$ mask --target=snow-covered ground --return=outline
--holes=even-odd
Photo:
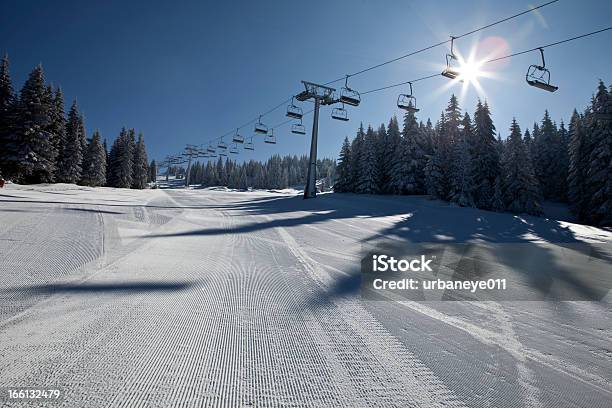
[[[377,197],[324,194],[310,201],[290,192],[242,192],[208,189],[126,190],[65,185],[33,186],[8,185],[0,194],[0,387],[59,387],[65,396],[48,406],[85,407],[132,406],[232,406],[565,407],[612,407],[612,316],[610,304],[591,302],[365,302],[359,296],[359,262],[364,246],[385,238],[403,242],[464,242],[470,240],[531,243],[612,242],[612,232],[543,218],[523,217],[453,207],[421,197]],[[0,407],[20,405],[0,398]]]

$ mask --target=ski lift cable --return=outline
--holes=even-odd
[[[562,44],[594,35],[607,31],[612,30],[612,26],[605,28],[588,33],[569,38],[533,48],[526,50],[503,56],[483,61],[482,64],[490,63],[501,60],[510,58],[521,55]],[[377,92],[384,90],[393,88],[420,81],[430,79],[441,75],[437,73],[431,75],[399,83],[393,84],[378,88],[362,92],[361,95],[364,95]]]
[[[459,39],[508,21],[558,2],[560,0],[552,0],[547,2],[515,14],[462,34],[452,37],[455,39]],[[409,57],[449,43],[452,41],[449,39],[420,49],[386,61],[350,74],[348,74],[348,77],[356,76],[375,69]],[[267,115],[275,111],[290,101],[294,97],[292,96],[262,114],[262,117]],[[249,121],[238,127],[239,130],[253,124],[259,119],[259,116]],[[347,79],[347,75],[323,84],[327,85]],[[233,130],[209,141],[213,142],[226,136],[228,136],[234,132],[234,128]],[[400,84],[403,85],[407,84],[407,82]]]
[[[459,39],[508,21],[526,14],[530,13],[539,9],[558,2],[560,0],[552,0],[537,6],[528,8],[529,9],[491,23],[456,36],[452,36],[453,39]],[[451,39],[439,42],[392,59],[383,62],[348,75],[350,78],[381,67],[432,49],[451,42]],[[346,75],[345,76],[326,83],[323,85],[327,85],[338,82],[345,79]]]

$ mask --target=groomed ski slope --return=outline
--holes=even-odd
[[[497,242],[612,242],[611,231],[540,218],[514,216],[454,207],[422,197],[378,197],[326,194],[309,201],[288,193],[232,192],[216,189],[185,190],[177,189],[140,191],[60,185],[24,186],[10,185],[0,191],[0,387],[55,387],[63,391],[62,400],[34,406],[97,407],[243,406],[448,407],[612,407],[612,316],[609,304],[586,302],[361,302],[359,295],[359,259],[364,246],[383,238],[400,241],[459,242],[476,239]],[[29,403],[0,401],[0,406],[33,406]]]

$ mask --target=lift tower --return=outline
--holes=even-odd
[[[313,99],[315,104],[311,144],[309,165],[307,174],[307,178],[304,193],[304,199],[316,197],[316,173],[317,151],[319,109],[321,105],[331,105],[337,102],[333,96],[335,89],[326,86],[320,85],[305,81],[302,81],[306,90],[295,96],[298,101],[304,101]]]

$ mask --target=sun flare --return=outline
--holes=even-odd
[[[467,60],[460,60],[459,71],[460,75],[459,79],[466,82],[470,84],[477,82],[479,78],[483,76],[484,72],[481,69],[483,62],[474,61],[472,58]]]

